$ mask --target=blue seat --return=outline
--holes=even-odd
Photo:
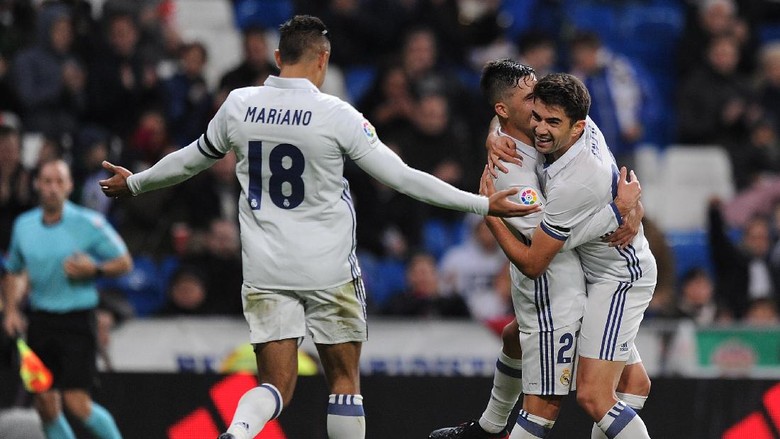
[[[368,65],[364,66],[356,66],[347,68],[344,73],[347,90],[353,102],[357,103],[371,87],[376,79],[377,75],[377,70],[375,66]]]
[[[506,32],[510,39],[514,40],[525,31],[528,30],[536,25],[533,12],[536,7],[538,0],[503,0],[500,9],[503,16],[507,19],[508,25]]]
[[[764,24],[759,27],[758,32],[759,40],[763,43],[771,42],[780,40],[780,23],[772,23],[770,24]]]
[[[293,16],[294,9],[291,0],[236,0],[234,3],[234,15],[237,28],[244,30],[253,27],[260,27],[272,29],[276,29],[280,25]]]
[[[678,279],[691,269],[697,267],[703,267],[709,274],[714,274],[714,269],[711,259],[707,233],[706,230],[698,230],[694,231],[670,231],[665,233],[668,244],[672,250],[675,260],[675,267],[676,275]]]

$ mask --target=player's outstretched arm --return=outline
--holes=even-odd
[[[354,162],[370,175],[391,188],[424,202],[441,207],[484,215],[491,215],[505,217],[524,216],[539,210],[538,206],[525,206],[510,200],[519,190],[515,188],[496,192],[490,196],[482,196],[463,191],[427,173],[412,168],[407,165],[391,150],[387,146],[380,144],[367,154]]]
[[[99,181],[105,195],[117,197],[129,195],[134,195],[174,185],[186,180],[213,165],[218,159],[204,155],[201,151],[196,140],[189,145],[165,156],[150,168],[136,174],[132,174],[126,169],[104,162],[104,168],[115,173],[111,178]]]

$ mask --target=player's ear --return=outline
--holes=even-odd
[[[277,68],[281,69],[281,57],[279,49],[275,49],[274,54],[275,61],[277,66]]]
[[[508,118],[508,113],[506,105],[502,102],[496,102],[494,106],[494,110],[496,114],[500,117],[505,119]]]
[[[580,136],[584,131],[586,125],[586,121],[584,120],[579,120],[574,124],[574,128],[573,133],[576,136]]]

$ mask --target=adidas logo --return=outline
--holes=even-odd
[[[777,437],[776,435],[780,427],[780,383],[771,388],[764,394],[763,401],[764,409],[752,413],[727,430],[723,435],[721,439],[770,438]]]
[[[212,404],[195,410],[168,428],[168,439],[213,439],[223,432],[232,420],[233,414],[240,398],[245,392],[259,384],[253,375],[241,374],[236,374],[227,377],[210,388],[209,393]],[[254,439],[288,439],[277,420],[272,420],[264,428]]]

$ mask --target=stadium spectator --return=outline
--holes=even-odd
[[[409,81],[402,67],[394,63],[379,67],[378,74],[370,88],[360,101],[356,107],[374,121],[378,133],[385,135],[385,129],[391,132],[411,122],[415,114],[415,98],[411,89]]]
[[[760,184],[761,179],[780,176],[780,142],[777,129],[772,119],[763,117],[750,124],[748,141],[740,148],[735,148],[732,157],[732,165],[736,189],[741,190],[753,187],[756,183]]]
[[[756,74],[758,81],[757,97],[768,118],[777,130],[780,125],[780,41],[776,41],[765,44],[760,50],[760,67]]]
[[[533,68],[537,73],[537,77],[542,77],[549,73],[555,71],[558,60],[558,50],[556,42],[551,36],[543,32],[531,30],[519,35],[517,44],[518,48],[518,61]]]
[[[383,13],[375,8],[377,2],[362,2],[358,0],[329,0],[321,16],[323,20],[331,24],[332,32],[331,38],[334,45],[340,49],[332,55],[331,62],[344,69],[355,66],[371,64],[382,50],[391,47],[393,43],[392,38],[393,31]]]
[[[695,267],[686,272],[681,278],[679,295],[674,310],[669,317],[678,318],[685,318],[691,320],[698,325],[705,326],[715,323],[719,313],[719,307],[716,301],[714,284],[708,272],[700,267]]]
[[[166,302],[158,314],[162,316],[185,315],[202,315],[209,314],[210,310],[206,304],[206,300],[208,295],[206,283],[201,274],[195,270],[188,267],[179,270],[173,275],[168,286],[168,296]]]
[[[14,83],[23,108],[22,117],[25,130],[44,133],[60,141],[63,135],[73,135],[77,129],[81,118],[86,110],[86,72],[73,51],[74,36],[71,13],[65,5],[52,3],[42,7],[38,15],[36,44],[19,52],[13,62]]]
[[[261,85],[269,75],[278,75],[278,69],[269,59],[269,50],[264,28],[252,27],[243,31],[243,58],[240,64],[227,72],[221,77],[214,102],[215,109],[223,103],[230,91],[241,87]]]
[[[707,144],[721,145],[733,156],[733,151],[748,141],[748,126],[759,114],[759,108],[755,103],[752,91],[747,77],[739,73],[736,68],[739,58],[737,42],[732,36],[721,36],[712,39],[707,48],[707,56],[704,63],[682,79],[678,101],[678,141],[687,144]]]
[[[65,409],[97,437],[103,439],[119,439],[121,435],[110,413],[91,399],[89,392],[96,377],[95,309],[99,301],[94,279],[105,276],[118,277],[131,269],[132,261],[122,240],[101,215],[67,201],[73,186],[69,168],[62,160],[44,163],[36,180],[36,187],[40,194],[40,207],[18,217],[14,224],[11,246],[6,263],[8,272],[4,292],[4,330],[11,338],[26,333],[28,343],[52,372],[54,379],[53,388],[33,396],[47,437],[76,438],[61,408],[60,397]],[[29,284],[27,326],[23,313],[23,300]]]
[[[690,2],[691,6],[688,12],[687,22],[677,47],[677,59],[678,77],[684,78],[695,71],[699,66],[707,63],[707,52],[712,40],[724,36],[730,36],[734,39],[739,56],[737,60],[738,67],[734,67],[742,74],[752,74],[754,62],[755,39],[747,21],[740,17],[738,5],[734,0],[703,0],[696,2]]]
[[[771,298],[754,299],[750,304],[743,320],[744,324],[755,326],[765,326],[774,327],[780,324],[780,315],[778,313],[776,300]]]
[[[749,219],[742,229],[742,237],[739,244],[735,245],[726,233],[726,226],[721,211],[721,200],[713,199],[710,203],[708,212],[709,222],[708,227],[709,243],[716,276],[716,294],[718,299],[726,305],[737,319],[744,317],[752,300],[769,298],[776,301],[778,289],[775,284],[776,274],[769,262],[769,253],[771,244],[770,225],[766,217],[757,216]]]
[[[10,70],[10,62],[0,51],[0,111],[7,113],[20,114],[22,110],[22,106],[15,86],[12,80]]]
[[[501,294],[495,289],[494,281],[499,274],[504,272],[506,257],[482,218],[477,216],[467,215],[466,220],[467,235],[463,243],[451,247],[443,254],[439,267],[443,294],[461,296],[467,304],[472,317],[480,321],[499,319],[511,314],[511,304],[509,296]]]
[[[97,50],[89,66],[87,87],[88,101],[88,119],[108,129],[114,134],[125,140],[137,123],[142,113],[148,109],[160,106],[161,96],[155,65],[144,59],[137,48],[140,34],[135,18],[128,14],[117,14],[103,17],[106,27],[106,40],[101,48]]]
[[[30,172],[24,168],[21,162],[21,142],[19,130],[3,123],[0,127],[0,254],[4,254],[8,248],[10,241],[12,225],[18,215],[34,206],[36,201],[33,189],[33,183]]]
[[[199,42],[193,42],[182,45],[179,56],[179,71],[161,84],[165,98],[165,115],[174,143],[178,147],[186,146],[200,135],[207,125],[213,113],[213,106],[212,97],[204,76],[204,68],[208,60],[207,52],[205,46]]]
[[[406,277],[407,289],[391,297],[382,310],[382,314],[396,316],[437,317],[456,317],[467,318],[470,314],[468,307],[460,295],[445,294],[440,285],[440,273],[437,267],[435,258],[431,254],[423,252],[417,252],[410,257],[406,266]]]
[[[92,125],[83,125],[75,137],[73,160],[74,162],[73,168],[74,190],[73,199],[83,206],[97,211],[104,215],[108,215],[113,202],[101,194],[97,181],[107,177],[107,171],[103,169],[101,165],[102,161],[109,159],[110,145],[111,140],[109,132],[98,126]]]
[[[644,140],[647,130],[659,129],[658,122],[661,109],[654,87],[649,78],[638,71],[638,66],[627,57],[614,53],[602,44],[601,40],[595,32],[582,31],[576,34],[570,42],[570,72],[584,82],[591,95],[590,117],[597,123],[619,166],[633,167],[633,155],[636,145]]]

